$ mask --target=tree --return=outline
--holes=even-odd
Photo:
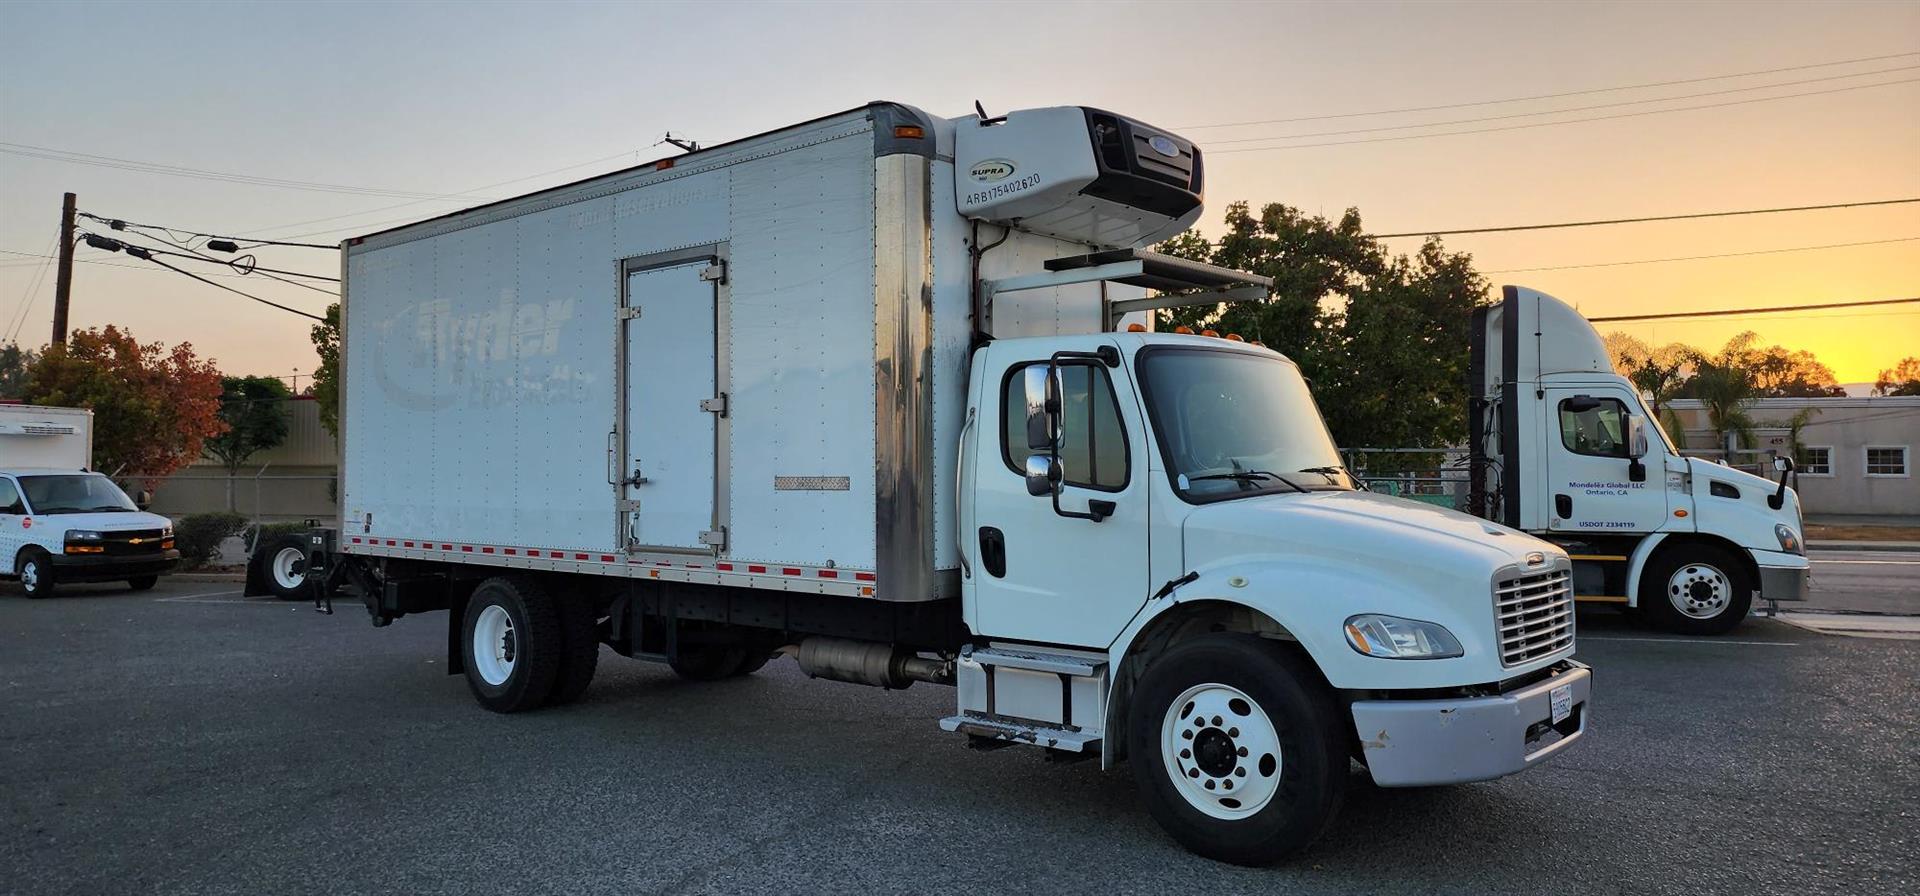
[[[1267,299],[1170,311],[1166,326],[1210,328],[1264,343],[1293,359],[1312,384],[1337,443],[1349,446],[1434,446],[1458,443],[1465,438],[1470,311],[1484,301],[1487,284],[1473,269],[1469,255],[1446,252],[1437,240],[1430,240],[1413,256],[1393,256],[1365,233],[1358,210],[1349,209],[1337,220],[1307,215],[1282,204],[1268,204],[1255,216],[1245,201],[1228,207],[1225,234],[1213,245],[1190,231],[1159,246],[1160,251],[1271,277],[1274,282]]]
[[[22,399],[28,371],[39,357],[35,352],[22,348],[16,343],[11,343],[0,347],[0,400]]]
[[[339,365],[341,334],[340,305],[334,302],[325,313],[325,320],[311,328],[310,336],[320,360],[313,373],[311,393],[319,405],[320,421],[330,434],[338,436],[339,382]]]
[[[226,425],[220,418],[221,377],[211,362],[197,358],[188,342],[169,349],[160,343],[140,344],[130,333],[110,325],[102,329],[76,330],[65,346],[50,346],[29,369],[22,398],[33,404],[88,408],[94,411],[94,468],[117,477],[138,478],[150,485],[201,457],[206,438],[225,432]]]
[[[1873,391],[1878,396],[1920,396],[1920,357],[1908,357],[1901,360],[1894,368],[1882,370],[1879,375]]]
[[[219,417],[228,426],[225,432],[206,439],[205,452],[221,461],[228,473],[227,494],[229,512],[235,509],[232,479],[253,455],[284,443],[289,431],[287,402],[292,398],[291,391],[276,377],[249,376],[245,377],[224,377]]]
[[[1657,416],[1663,416],[1663,405],[1678,394],[1698,363],[1701,356],[1698,350],[1680,343],[1672,343],[1656,349],[1627,334],[1615,331],[1603,338],[1616,372],[1628,378],[1639,391],[1648,396],[1650,411]]]
[[[1747,359],[1747,367],[1760,397],[1845,397],[1845,390],[1839,386],[1831,369],[1817,360],[1813,354],[1804,350],[1789,350],[1777,345],[1756,352]]]

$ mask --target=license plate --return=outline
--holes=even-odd
[[[1550,695],[1551,722],[1556,725],[1570,717],[1572,706],[1571,684],[1551,688]]]

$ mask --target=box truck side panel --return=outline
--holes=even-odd
[[[48,467],[78,470],[90,467],[92,450],[92,411],[85,409],[22,405],[0,405],[0,468]]]
[[[729,558],[873,569],[876,565],[874,356],[875,308],[874,146],[870,133],[863,131],[735,167],[733,176],[729,276],[728,353],[730,360]]]

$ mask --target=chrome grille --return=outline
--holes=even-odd
[[[1494,590],[1496,620],[1503,666],[1516,666],[1556,653],[1571,646],[1574,638],[1574,603],[1569,570],[1557,571],[1514,577],[1496,583]]]

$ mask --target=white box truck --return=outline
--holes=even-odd
[[[1470,349],[1469,510],[1550,541],[1569,551],[1578,601],[1622,604],[1654,624],[1676,633],[1706,635],[1725,633],[1745,618],[1756,596],[1769,601],[1806,601],[1809,564],[1805,554],[1800,502],[1786,481],[1793,460],[1777,457],[1778,482],[1697,458],[1684,457],[1631,382],[1616,373],[1599,334],[1572,306],[1538,291],[1507,285],[1499,303],[1475,311]]]
[[[1021,744],[1133,766],[1149,810],[1178,841],[1208,857],[1268,863],[1305,845],[1329,823],[1356,759],[1385,787],[1487,780],[1533,767],[1577,742],[1586,730],[1590,672],[1575,661],[1570,561],[1558,547],[1482,519],[1365,494],[1347,477],[1302,376],[1286,357],[1246,342],[1139,331],[1129,314],[1266,287],[1264,278],[1139,250],[1184,229],[1202,212],[1203,156],[1189,140],[1123,116],[1074,106],[944,120],[896,103],[878,103],[735,142],[348,241],[343,246],[343,513],[337,529],[267,545],[256,557],[256,587],[357,592],[378,626],[420,611],[447,611],[449,663],[485,707],[506,713],[576,700],[593,677],[601,645],[702,680],[747,674],[781,654],[815,677],[893,688],[926,681],[955,687],[955,711],[938,723],[980,749]]]
[[[125,581],[137,592],[151,588],[179,562],[170,519],[142,511],[109,477],[89,470],[93,444],[93,412],[88,409],[0,404],[0,578],[15,579],[29,598],[50,597],[59,583]]]

